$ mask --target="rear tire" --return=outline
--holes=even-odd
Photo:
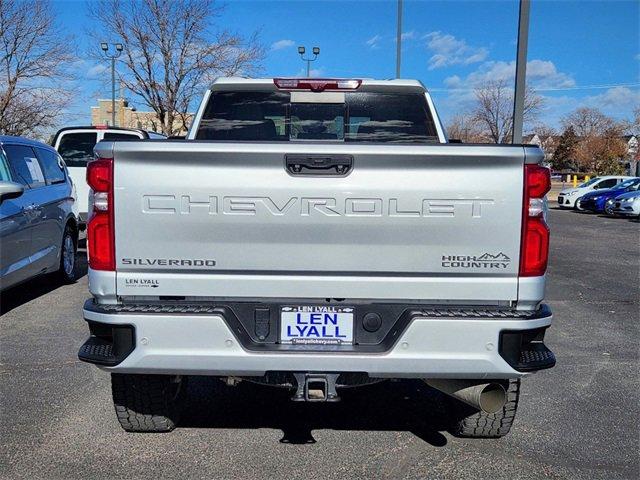
[[[520,379],[510,380],[504,385],[507,390],[507,402],[501,410],[493,414],[486,413],[482,411],[478,411],[467,405],[454,399],[451,399],[455,421],[449,430],[452,435],[462,438],[499,438],[504,436],[509,433],[515,419],[519,399],[520,389]]]
[[[111,375],[113,401],[117,418],[122,428],[129,432],[168,432],[173,430],[179,421],[184,401],[184,394],[186,386],[186,378],[163,375],[115,374]]]
[[[77,278],[77,264],[76,260],[77,254],[77,248],[78,238],[76,230],[69,224],[67,224],[64,231],[61,248],[59,269],[57,273],[61,281],[66,284],[76,283]]]

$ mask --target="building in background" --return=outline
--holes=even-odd
[[[122,98],[118,98],[115,103],[116,111],[116,126],[126,128],[135,128],[162,133],[162,130],[154,112],[148,112],[138,111],[133,107],[131,107],[126,99]],[[98,99],[98,106],[91,106],[91,125],[110,125],[112,118],[112,103],[111,99]],[[184,123],[179,115],[175,121],[174,125],[179,131],[178,135],[183,135],[187,133],[187,129],[194,115],[191,113],[186,113]]]
[[[624,137],[627,147],[627,153],[628,169],[631,175],[640,176],[640,154],[639,141],[638,136],[634,135],[628,135]]]
[[[534,134],[523,135],[523,144],[530,144],[539,146],[543,150],[544,156],[544,160],[546,164],[551,164],[555,150],[560,140],[560,136],[552,135],[542,135],[535,133]]]

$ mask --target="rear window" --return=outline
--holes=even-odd
[[[58,149],[59,154],[61,155],[68,167],[86,167],[88,161],[93,158],[93,149],[97,142],[97,132],[80,132],[78,133],[67,133],[62,136]]]
[[[55,151],[41,148],[36,148],[35,150],[37,155],[44,170],[44,174],[47,181],[50,184],[64,183],[66,180],[64,166],[58,155]]]
[[[105,132],[102,140],[117,141],[136,140],[140,140],[140,136],[135,134],[128,133],[114,132]]]
[[[291,94],[287,92],[244,92],[213,92],[204,113],[196,137],[198,139],[240,141],[302,141],[306,140],[323,141],[397,143],[438,143],[437,132],[424,95],[419,93],[401,93],[345,92],[343,102],[291,102]]]
[[[45,185],[45,178],[42,169],[34,151],[31,147],[22,145],[5,145],[4,149],[6,153],[16,181],[31,188],[37,188]]]

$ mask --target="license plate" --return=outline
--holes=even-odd
[[[353,344],[354,309],[350,307],[316,306],[287,306],[281,308],[281,317],[280,338],[282,343],[289,344],[309,344],[330,345]]]

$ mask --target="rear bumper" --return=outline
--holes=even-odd
[[[234,376],[261,376],[269,372],[366,372],[370,377],[411,378],[517,378],[530,371],[551,367],[556,363],[553,355],[542,343],[544,331],[552,322],[551,312],[544,306],[536,312],[524,315],[520,312],[504,312],[499,316],[484,316],[476,309],[472,315],[458,309],[412,311],[411,318],[385,351],[345,351],[337,347],[302,351],[269,349],[253,350],[246,348],[242,337],[224,316],[205,308],[204,313],[167,311],[160,307],[156,313],[140,313],[140,311],[105,309],[88,301],[84,309],[84,318],[96,329],[104,332],[110,328],[130,344],[123,346],[96,346],[96,337],[92,336],[82,347],[79,355],[81,360],[97,364],[105,370],[123,373]],[[106,362],[99,359],[99,350],[119,351],[118,356]]]

